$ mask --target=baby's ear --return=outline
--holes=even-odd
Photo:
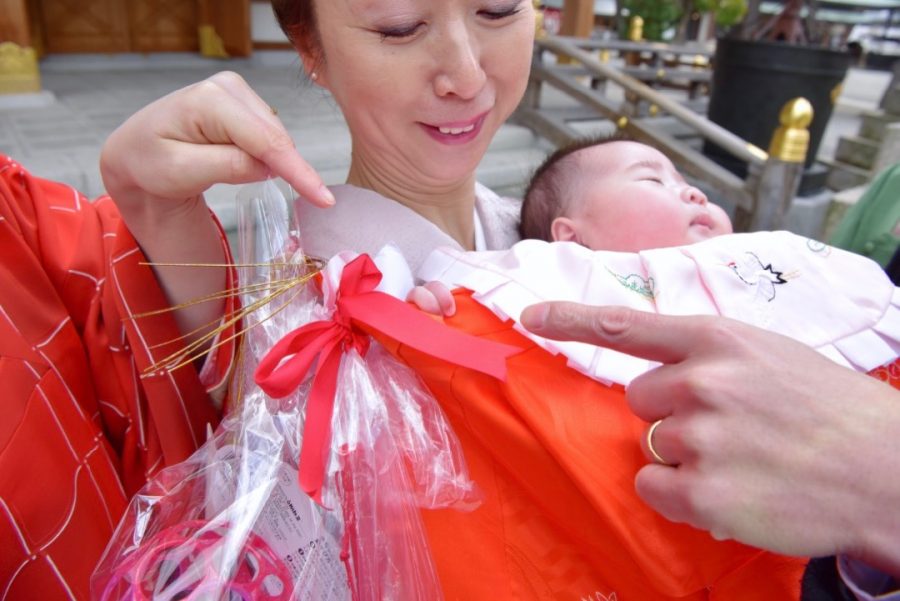
[[[578,237],[575,224],[572,219],[565,217],[556,217],[551,224],[551,236],[554,241],[571,241],[578,242]]]

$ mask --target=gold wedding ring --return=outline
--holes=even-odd
[[[676,465],[667,461],[655,450],[653,443],[653,436],[657,428],[663,420],[654,421],[649,428],[646,435],[646,445],[655,463],[667,466],[674,466]]]

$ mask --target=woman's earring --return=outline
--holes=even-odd
[[[310,75],[310,78],[314,81],[316,81],[318,77],[318,75],[316,71],[312,71]]]

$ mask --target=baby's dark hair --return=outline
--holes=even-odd
[[[526,189],[520,214],[519,233],[522,239],[535,239],[552,241],[551,227],[554,220],[563,215],[566,204],[565,200],[574,191],[562,187],[572,180],[568,177],[577,167],[572,160],[565,160],[581,150],[617,141],[635,141],[631,138],[618,132],[608,136],[589,138],[578,140],[557,149],[546,158],[535,170]]]

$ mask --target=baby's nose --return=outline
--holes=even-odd
[[[696,187],[688,185],[683,188],[682,193],[682,201],[693,203],[704,205],[708,204],[708,199],[704,193]]]

